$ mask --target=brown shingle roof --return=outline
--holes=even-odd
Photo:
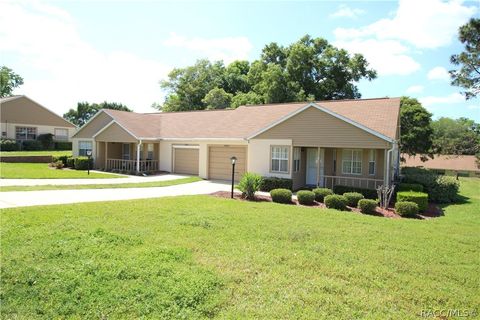
[[[419,156],[413,157],[406,155],[402,155],[406,161],[402,166],[409,167],[422,167],[430,169],[441,169],[445,170],[466,171],[480,171],[480,170],[476,162],[476,157],[473,155],[435,155],[434,159],[430,159],[424,162],[421,161]]]
[[[303,108],[308,105],[306,101],[299,103],[292,103],[246,106],[242,106],[236,109],[204,111],[153,113],[144,114],[109,110],[105,110],[108,114],[139,138],[223,138],[242,139],[247,138]],[[368,128],[392,139],[396,139],[397,124],[400,102],[400,98],[381,98],[379,99],[368,99],[325,101],[314,102],[319,106]]]

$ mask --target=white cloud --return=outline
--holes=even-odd
[[[436,67],[435,67],[428,72],[427,77],[430,80],[441,80],[448,81],[450,80],[450,76],[447,70],[443,67],[438,66]]]
[[[356,8],[351,8],[348,6],[343,4],[338,7],[337,11],[336,11],[330,15],[330,17],[335,18],[339,18],[343,17],[348,18],[355,18],[365,13],[365,10],[360,9]]]
[[[423,92],[424,88],[422,85],[415,85],[413,86],[409,86],[411,87],[407,88],[406,93],[408,94],[412,94],[419,93]]]
[[[439,104],[456,104],[465,102],[465,98],[459,93],[452,93],[452,94],[445,96],[428,96],[420,98],[419,99],[423,106],[428,107],[434,107]]]
[[[471,110],[480,110],[480,105],[468,105],[467,108]]]
[[[240,36],[240,37],[208,38],[196,37],[190,38],[179,35],[175,33],[171,33],[169,38],[162,43],[168,47],[175,47],[188,49],[197,52],[203,56],[198,58],[207,58],[211,60],[222,60],[227,64],[235,60],[244,60],[248,59],[249,54],[253,47],[253,46],[247,37]]]
[[[74,107],[78,101],[100,102],[105,100],[123,103],[139,111],[153,111],[150,107],[153,102],[162,100],[162,95],[158,81],[166,76],[170,68],[156,61],[144,59],[128,52],[100,52],[80,37],[75,20],[65,11],[56,7],[39,2],[9,2],[1,1],[0,6],[0,51],[16,56],[19,69],[28,70],[27,74],[22,74],[26,83],[14,92],[18,94],[25,94],[61,115],[69,108]],[[42,74],[37,79],[34,74]],[[9,65],[16,70],[16,66]]]

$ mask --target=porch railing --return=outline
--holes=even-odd
[[[132,172],[137,170],[137,161],[135,160],[111,159],[107,159],[107,170],[118,170],[123,171]],[[158,171],[158,160],[139,160],[139,171],[141,172]]]
[[[355,177],[333,176],[325,175],[320,177],[320,185],[322,185],[322,181],[324,187],[332,188],[336,185],[340,185],[360,188],[371,189],[375,189],[384,183],[383,179],[378,179],[359,177]]]

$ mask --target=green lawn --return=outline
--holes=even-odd
[[[445,208],[445,216],[431,220],[389,219],[338,211],[268,203],[255,203],[204,196],[192,196],[69,205],[20,208],[4,210],[1,214],[2,272],[1,282],[2,318],[35,319],[67,318],[152,319],[166,318],[271,319],[411,319],[418,318],[422,309],[477,309],[480,304],[480,200],[478,179],[462,179],[461,192],[466,198],[463,204],[451,205]]]
[[[125,176],[105,173],[90,172],[88,176],[87,171],[75,170],[65,169],[67,170],[60,170],[51,168],[45,163],[8,163],[2,162],[0,165],[0,178],[15,179],[62,179],[69,178],[67,179],[78,178],[121,178]]]
[[[2,157],[17,156],[44,156],[48,155],[57,156],[69,156],[73,155],[71,150],[59,151],[52,150],[48,151],[49,150],[45,151],[4,151],[0,152],[0,156]]]
[[[203,180],[198,177],[188,177],[179,179],[163,181],[157,181],[134,183],[108,184],[97,184],[75,185],[48,185],[26,186],[5,186],[0,188],[0,192],[17,191],[28,191],[51,190],[65,190],[88,189],[104,189],[127,188],[137,188],[158,187],[162,187],[190,183],[195,182]]]

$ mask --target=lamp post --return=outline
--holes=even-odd
[[[88,150],[87,149],[86,154],[88,158],[87,171],[87,172],[89,176],[90,168],[91,158],[92,154],[92,150]]]
[[[232,164],[232,172],[231,189],[231,197],[233,200],[234,196],[234,184],[235,166],[237,158],[234,156],[233,155],[230,159]]]

